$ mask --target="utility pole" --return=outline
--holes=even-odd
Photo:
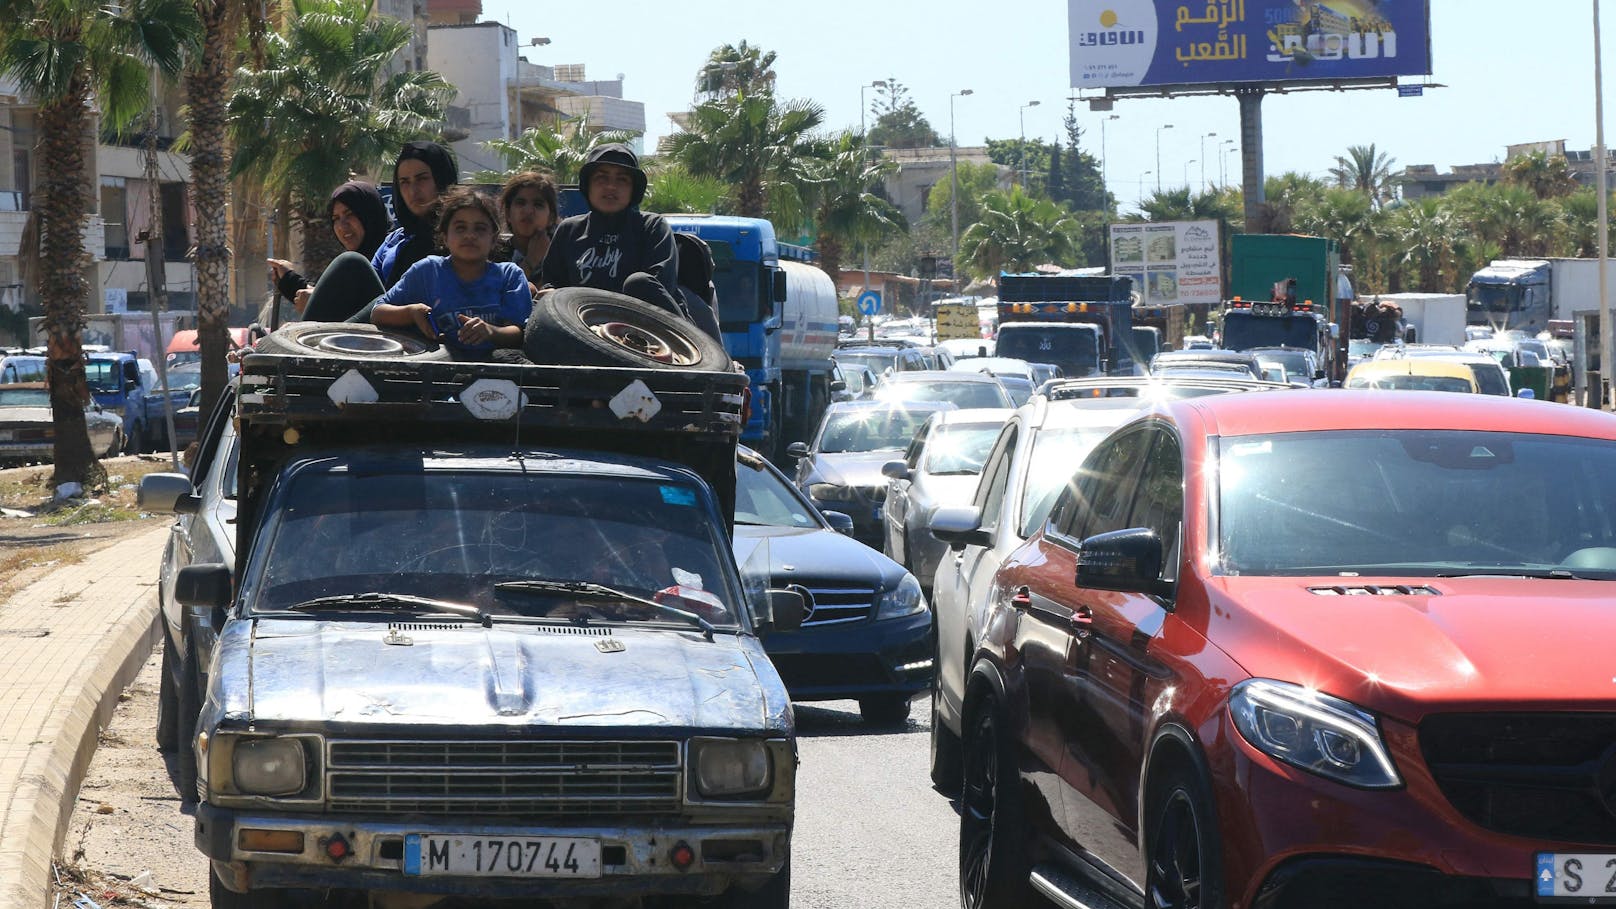
[[[145,176],[148,186],[150,208],[147,229],[138,235],[144,240],[148,290],[148,301],[157,349],[154,353],[159,378],[172,466],[177,472],[180,468],[174,420],[174,411],[166,368],[166,340],[163,334],[160,313],[167,309],[165,260],[161,228],[162,215],[156,140],[158,124],[156,101],[154,92],[145,141]],[[137,442],[136,449],[142,448]]]
[[[1214,137],[1218,136],[1216,132],[1211,132],[1201,137],[1201,154],[1199,160],[1201,164],[1201,182],[1202,190],[1204,191],[1207,183],[1206,176],[1206,165],[1205,138]]]
[[[522,60],[519,43],[515,64],[515,135],[511,138],[519,139],[523,133],[522,74]],[[551,43],[551,39],[547,37],[534,37],[529,41],[529,46],[538,47],[545,46]]]
[[[867,161],[869,147],[865,119],[866,102],[864,93],[866,89],[874,87],[885,88],[888,83],[884,80],[875,80],[860,87],[860,106],[861,116],[860,141]],[[863,261],[863,284],[861,293],[869,290],[870,278],[870,265],[868,245],[868,240],[864,239],[862,243]],[[866,317],[868,340],[875,341],[873,317]]]
[[[1174,124],[1166,124],[1157,128],[1156,133],[1156,162],[1155,173],[1157,177],[1157,192],[1160,193],[1162,189],[1161,147],[1160,142],[1161,134],[1162,130],[1174,128]]]
[[[1018,147],[1020,160],[1020,181],[1024,191],[1028,180],[1028,170],[1026,166],[1025,128],[1024,117],[1025,110],[1031,107],[1039,106],[1040,101],[1034,100],[1020,106],[1018,113],[1020,125],[1020,143]]]
[[[954,104],[954,98],[973,94],[973,89],[963,89],[950,95],[950,135],[949,139],[951,187],[951,218],[952,236],[950,264],[952,277],[957,258],[959,237],[958,210],[958,191]]]

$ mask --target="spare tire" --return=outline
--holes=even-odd
[[[368,359],[422,361],[442,361],[452,359],[449,351],[443,346],[410,333],[384,330],[370,324],[338,322],[299,322],[284,326],[259,340],[254,352],[349,359]]]
[[[732,362],[719,341],[709,336],[690,321],[636,298],[591,288],[570,287],[543,294],[536,302],[525,330],[523,351],[532,362],[543,364],[718,371],[730,371]]]

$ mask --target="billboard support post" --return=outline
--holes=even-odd
[[[1242,171],[1242,184],[1246,232],[1255,232],[1260,220],[1260,211],[1265,200],[1262,121],[1261,104],[1264,93],[1260,87],[1236,90],[1240,114],[1240,123]]]

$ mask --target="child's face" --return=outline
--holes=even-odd
[[[530,187],[521,190],[511,197],[506,214],[511,232],[516,237],[526,239],[548,230],[554,224],[555,216],[538,188]]]
[[[467,207],[455,211],[450,218],[445,238],[451,258],[463,262],[486,262],[491,252],[495,233],[495,226],[479,208]]]
[[[593,210],[606,214],[614,214],[627,208],[632,198],[634,186],[633,173],[627,168],[612,164],[599,164],[591,171],[587,193],[588,202]]]

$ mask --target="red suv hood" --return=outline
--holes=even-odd
[[[1454,579],[1354,578],[1349,587],[1411,585],[1429,587],[1438,594],[1327,596],[1312,591],[1342,585],[1346,578],[1212,578],[1208,590],[1214,606],[1209,637],[1252,675],[1308,685],[1376,711],[1412,722],[1433,711],[1514,707],[1616,708],[1616,656],[1607,633],[1616,604],[1616,584],[1606,581],[1469,578]]]

